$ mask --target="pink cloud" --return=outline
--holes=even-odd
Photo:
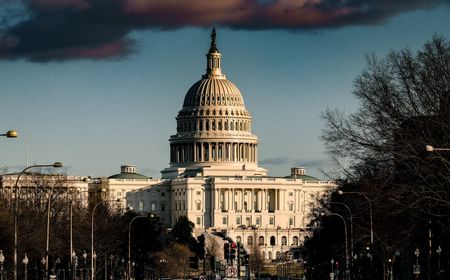
[[[125,15],[131,16],[148,17],[147,23],[155,22],[162,25],[175,26],[193,25],[196,26],[207,26],[219,23],[236,23],[243,22],[252,17],[259,8],[257,3],[253,0],[223,0],[219,1],[205,0],[198,0],[194,1],[188,0],[167,0],[163,1],[157,0],[149,0],[145,1],[139,0],[125,0],[124,11]]]
[[[41,61],[86,58],[100,59],[125,55],[132,51],[132,42],[126,39],[128,34],[134,30],[151,29],[174,29],[189,26],[207,27],[218,26],[240,29],[283,29],[296,30],[330,28],[336,28],[344,26],[376,24],[396,15],[411,10],[431,8],[448,0],[358,0],[346,1],[314,0],[26,0],[24,4],[31,15],[4,30],[4,35],[0,39],[0,58],[24,58],[36,61]]]

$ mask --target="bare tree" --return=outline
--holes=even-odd
[[[387,252],[395,248],[403,248],[409,250],[416,246],[426,247],[429,231],[433,231],[433,237],[436,241],[450,233],[450,174],[449,153],[436,153],[431,157],[425,152],[425,145],[429,144],[438,147],[449,147],[450,141],[450,43],[440,36],[436,35],[417,52],[407,49],[392,51],[384,58],[377,58],[374,54],[367,56],[367,66],[355,80],[353,93],[360,103],[360,108],[350,115],[337,110],[327,110],[323,114],[326,124],[322,137],[331,156],[336,160],[340,177],[344,179],[342,187],[346,190],[365,193],[372,203],[373,209],[375,238],[378,244],[385,244],[378,249]],[[360,220],[356,219],[358,233],[358,220],[366,230],[369,221],[366,201],[357,197],[347,198],[346,202],[351,204]],[[448,241],[443,241],[441,245],[449,248]]]
[[[259,278],[265,262],[264,257],[261,250],[261,246],[257,243],[257,236],[255,232],[253,238],[254,242],[250,245],[249,250],[249,265],[250,271],[251,271],[255,272],[256,278]]]

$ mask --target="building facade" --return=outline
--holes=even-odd
[[[168,226],[173,226],[180,216],[185,216],[195,224],[194,235],[205,233],[208,237],[213,233],[219,233],[247,246],[258,244],[266,260],[272,260],[287,252],[293,247],[301,246],[306,233],[305,228],[309,222],[311,210],[320,198],[335,187],[334,182],[319,180],[306,174],[304,168],[291,168],[291,174],[285,177],[269,177],[267,170],[258,166],[258,137],[252,133],[252,118],[245,106],[241,91],[222,73],[221,62],[221,54],[217,48],[215,31],[213,30],[210,49],[206,56],[207,60],[206,73],[190,88],[185,96],[182,108],[176,117],[177,125],[177,132],[170,137],[170,165],[162,171],[162,179],[147,187],[126,193],[127,205],[144,212],[151,212],[162,217]]]

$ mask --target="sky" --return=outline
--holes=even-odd
[[[288,175],[292,166],[305,167],[308,174],[324,179],[331,166],[324,144],[320,139],[324,123],[320,115],[327,107],[353,113],[359,106],[352,94],[353,81],[366,65],[365,56],[371,52],[382,58],[391,50],[399,50],[406,47],[417,50],[436,33],[450,40],[450,0],[232,0],[166,0],[0,0],[0,133],[13,129],[18,131],[19,139],[0,138],[0,166],[11,172],[21,170],[28,164],[46,164],[61,161],[67,174],[85,176],[108,176],[119,173],[121,164],[136,164],[138,172],[159,179],[161,170],[169,166],[169,137],[176,132],[176,115],[181,108],[186,92],[205,73],[212,26],[217,28],[217,46],[222,55],[222,71],[241,91],[246,106],[253,118],[252,132],[259,137],[259,157],[261,166],[267,168],[272,176]]]

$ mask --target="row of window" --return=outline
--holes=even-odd
[[[255,225],[262,226],[261,223],[261,216],[259,216],[255,217],[255,223],[252,223],[252,218],[251,216],[247,216],[246,218],[245,216],[245,221],[244,225],[248,226]],[[242,218],[241,216],[237,216],[236,219],[236,225],[243,225]],[[275,218],[274,216],[270,216],[269,219],[269,224],[273,226],[274,224],[275,226]],[[289,217],[288,220],[288,225],[290,226],[294,226],[294,217]],[[223,216],[222,219],[222,224],[224,225],[228,225],[228,218],[227,216]]]
[[[264,246],[269,246],[267,245],[273,246],[277,246],[277,240],[275,236],[271,236],[269,239],[269,244],[267,244],[266,245],[264,236],[259,236],[257,240],[257,245]],[[289,244],[289,246],[298,246],[299,244],[299,240],[298,236],[293,236],[291,240],[291,244]],[[247,237],[247,245],[250,246],[254,245],[254,237],[250,235],[250,236]],[[286,236],[282,236],[281,239],[281,246],[288,246],[288,245],[288,240]],[[241,243],[241,237],[237,235],[236,240]]]
[[[214,110],[205,109],[207,110],[199,109],[195,109],[193,110],[184,110],[180,111],[178,116],[181,117],[185,116],[189,117],[196,116],[210,116],[208,115],[216,116],[216,115],[220,116],[224,115],[225,116],[249,116],[248,112],[247,111],[242,109],[240,110],[226,109],[227,110],[218,109],[220,110],[212,109]],[[237,102],[237,97],[236,100]]]
[[[183,132],[200,131],[198,132],[207,131],[223,131],[221,130],[228,131],[250,131],[250,121],[238,121],[218,120],[216,123],[216,120],[200,120],[196,121],[178,121],[177,132]]]

